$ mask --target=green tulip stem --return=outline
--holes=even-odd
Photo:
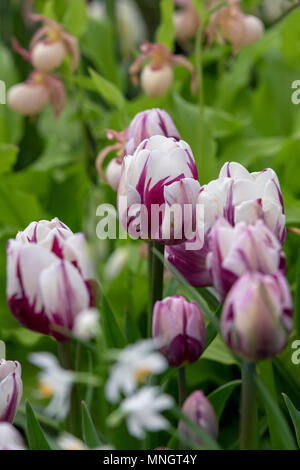
[[[256,367],[254,363],[246,361],[244,361],[242,365],[242,381],[241,404],[241,450],[255,450],[257,446],[257,414],[255,386]]]
[[[156,248],[163,256],[164,252],[164,245],[160,244],[156,242],[150,242],[148,250],[148,268],[149,290],[149,301],[148,324],[148,337],[152,337],[152,319],[153,309],[156,302],[157,301],[162,299],[163,291],[163,280],[164,266],[160,259],[153,253],[153,248]]]

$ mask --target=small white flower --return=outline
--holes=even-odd
[[[145,431],[157,431],[169,428],[169,423],[161,414],[161,412],[172,407],[174,402],[172,398],[166,394],[162,394],[159,387],[143,387],[133,395],[127,398],[121,403],[120,410],[126,417],[126,421],[129,433],[133,436],[142,439],[145,437]]]
[[[65,432],[58,438],[57,443],[61,450],[86,450],[87,448],[83,441],[82,441],[73,435],[66,432]]]
[[[106,264],[105,271],[105,275],[106,279],[111,280],[115,279],[120,273],[126,264],[129,256],[129,250],[126,248],[119,248],[113,252],[109,258]]]
[[[116,363],[111,369],[110,376],[106,384],[106,395],[109,401],[114,403],[118,401],[122,392],[126,395],[126,396],[132,394],[139,384],[140,384],[149,376],[153,374],[160,374],[167,368],[168,364],[165,358],[157,351],[158,343],[156,340],[142,340],[133,345],[130,345],[120,352]]]
[[[29,355],[29,359],[33,364],[42,369],[38,376],[39,382],[39,390],[41,398],[51,398],[51,400],[45,411],[45,413],[60,420],[64,419],[69,411],[70,397],[72,386],[75,380],[75,372],[61,368],[57,359],[53,354],[45,352],[41,352],[39,353],[33,353]]]
[[[79,339],[84,341],[88,341],[95,337],[99,329],[99,314],[98,310],[94,308],[89,308],[91,309],[86,309],[79,313],[76,317],[74,322],[73,333],[75,337]]]

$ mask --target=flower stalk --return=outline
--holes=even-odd
[[[255,363],[246,361],[244,361],[242,365],[242,383],[241,406],[241,450],[255,450],[257,447],[257,413],[255,391],[255,382],[256,368]]]
[[[187,393],[186,384],[186,380],[185,367],[181,367],[179,368],[178,369],[178,402],[180,407],[182,407],[184,402],[186,398]]]
[[[153,248],[157,249],[164,256],[164,245],[156,242],[150,242],[149,246],[148,255],[148,265],[149,287],[149,301],[148,324],[148,336],[151,337],[152,333],[152,315],[155,303],[157,301],[162,299],[163,289],[163,278],[164,266],[160,259],[153,253]]]

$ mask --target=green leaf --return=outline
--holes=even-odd
[[[259,377],[256,377],[256,384],[260,397],[265,409],[268,413],[268,414],[271,419],[271,423],[269,420],[269,426],[273,426],[273,430],[277,432],[277,439],[279,443],[279,447],[275,450],[295,450],[296,446],[294,438],[283,414],[280,408],[275,402],[270,394],[267,389],[262,382]]]
[[[283,395],[282,393],[284,399],[294,426],[296,434],[298,446],[300,449],[300,412],[296,409],[294,405],[287,395],[283,393]]]
[[[222,414],[225,406],[228,400],[233,392],[237,387],[241,385],[242,381],[238,379],[221,386],[217,389],[208,395],[209,400],[213,406],[215,410],[216,414],[218,420],[220,420]]]
[[[15,163],[17,159],[18,149],[19,151],[18,147],[12,144],[8,144],[0,143],[0,173],[4,173],[10,171]]]
[[[89,448],[92,449],[100,446],[101,445],[101,441],[100,440],[92,419],[90,413],[86,404],[83,400],[81,404],[82,406],[82,427],[83,437],[84,441]]]
[[[156,34],[156,42],[162,43],[172,51],[173,51],[174,47],[175,28],[174,26],[173,17],[174,5],[173,0],[161,0],[160,2],[161,22]]]
[[[107,301],[104,295],[102,294],[101,318],[103,323],[103,326],[108,347],[113,348],[118,348],[120,349],[124,347],[126,343],[125,338],[121,329],[110,306]]]
[[[30,450],[51,450],[51,447],[47,441],[42,429],[36,418],[32,408],[29,402],[27,400],[26,407],[26,422],[27,434],[28,442]]]
[[[112,83],[100,75],[92,69],[89,69],[90,75],[96,86],[97,90],[104,100],[108,103],[118,108],[119,109],[124,107],[125,103],[125,99],[123,95],[119,89]]]
[[[63,24],[67,30],[71,33],[76,36],[80,36],[84,31],[86,27],[87,19],[87,14],[86,5],[84,0],[73,0],[70,2],[68,2],[69,6],[67,11],[63,20]]]
[[[130,309],[127,309],[125,313],[125,334],[127,339],[129,343],[133,343],[137,341],[141,336],[141,334],[137,325],[135,319],[134,319]]]
[[[202,356],[203,358],[218,362],[225,365],[230,365],[239,364],[238,360],[234,356],[231,352],[226,346],[218,334],[212,342],[206,349]]]

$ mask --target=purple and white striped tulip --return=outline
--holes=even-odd
[[[270,231],[262,220],[258,220],[253,226],[240,221],[234,228],[229,222],[222,218],[219,218],[211,230],[209,240],[209,253],[207,257],[207,266],[210,273],[214,286],[219,293],[222,299],[224,299],[232,286],[241,275],[246,271],[256,271],[266,274],[271,274],[276,273],[279,269],[285,272],[285,257],[281,245],[275,235]]]
[[[249,224],[254,224],[258,219],[262,219],[270,230],[275,234],[282,245],[285,240],[286,232],[283,200],[278,179],[276,173],[271,169],[266,169],[259,172],[250,173],[241,164],[234,162],[224,164],[219,174],[219,178],[202,187],[198,197],[198,203],[204,205],[204,228],[206,233],[213,225],[217,217],[223,217],[233,226],[239,222],[245,222]]]
[[[173,138],[169,138],[162,136],[154,136],[141,143],[133,155],[128,155],[124,158],[121,178],[118,193],[118,208],[120,221],[129,234],[134,238],[149,239],[158,241],[167,244],[174,244],[179,243],[191,237],[193,217],[185,218],[183,209],[186,204],[195,207],[196,197],[200,188],[195,161],[190,147],[183,141],[177,141]],[[173,217],[169,210],[176,200],[181,214]],[[189,229],[186,231],[185,222],[189,222]]]
[[[230,349],[244,358],[252,361],[256,361],[274,357],[286,347],[289,334],[292,330],[293,324],[293,304],[288,284],[286,278],[280,271],[272,275],[256,272],[252,273],[248,271],[233,285],[226,299],[223,309],[221,320],[221,330],[223,338]]]
[[[26,450],[26,448],[22,437],[18,430],[11,424],[7,422],[0,422],[0,451],[7,450]]]
[[[19,232],[15,240],[9,240],[7,247],[7,301],[12,314],[22,325],[34,331],[54,336],[58,340],[66,339],[54,329],[58,326],[71,331],[74,324],[75,316],[82,311],[94,305],[93,284],[93,272],[86,251],[86,242],[83,234],[73,234],[71,230],[56,218],[49,222],[45,221],[31,223],[24,232]]]
[[[164,110],[155,108],[139,112],[134,118],[128,128],[125,149],[125,154],[132,155],[140,144],[144,140],[156,135],[161,135],[167,137],[171,137],[177,140],[180,140],[180,135],[170,115]]]
[[[218,421],[213,407],[202,391],[194,391],[185,401],[182,408],[183,414],[200,427],[204,431],[215,439],[218,437]],[[200,447],[203,443],[200,437],[194,433],[186,423],[182,419],[179,423],[179,434],[188,439]]]
[[[22,396],[23,388],[21,377],[21,365],[16,361],[7,361],[3,359],[0,359],[0,422],[7,422],[12,423],[15,417],[17,410],[19,404]]]
[[[172,297],[168,297],[161,301],[156,302],[153,313],[152,332],[154,338],[158,338],[161,346],[161,351],[167,359],[171,367],[178,367],[195,362],[200,356],[205,348],[206,338],[206,331],[203,313],[195,302],[187,302],[181,295],[176,295]]]

